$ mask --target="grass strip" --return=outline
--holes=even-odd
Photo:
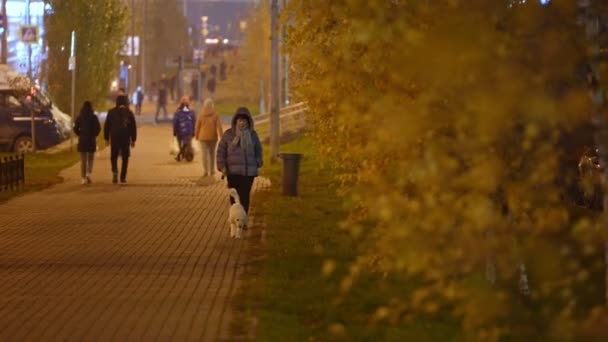
[[[62,182],[64,180],[59,175],[62,170],[73,165],[79,161],[79,155],[76,151],[72,152],[68,149],[54,154],[43,153],[45,152],[28,154],[25,155],[25,184],[19,187],[14,190],[0,191],[0,204],[14,197],[23,195],[28,193],[45,189],[51,186]],[[1,158],[15,154],[5,153],[0,153]]]
[[[307,138],[301,138],[281,146],[282,152],[304,152],[300,173],[300,194],[296,197],[286,197],[281,195],[281,162],[271,164],[267,161],[263,169],[263,176],[270,178],[272,185],[268,190],[255,193],[253,203],[253,214],[257,219],[249,243],[247,264],[242,285],[236,301],[237,309],[241,317],[233,328],[234,336],[243,336],[255,329],[255,339],[262,341],[354,340],[363,341],[393,340],[438,341],[460,341],[461,336],[458,324],[449,320],[429,319],[410,319],[400,323],[376,322],[373,318],[378,308],[386,303],[395,294],[408,290],[407,279],[385,279],[378,275],[368,275],[355,282],[347,294],[341,292],[342,281],[348,273],[351,262],[357,258],[360,247],[339,225],[347,216],[346,201],[340,194],[331,169],[325,166],[315,152],[311,141]],[[324,274],[323,270],[333,264],[334,272]]]

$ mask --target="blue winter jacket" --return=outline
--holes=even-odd
[[[244,107],[239,109],[232,119],[231,128],[225,131],[218,145],[217,152],[217,166],[220,171],[224,169],[228,175],[254,176],[258,176],[258,170],[263,164],[262,146],[259,138],[257,134],[253,129],[254,123],[249,111]],[[233,142],[236,135],[236,121],[238,117],[245,117],[249,122],[253,147],[251,150],[247,150],[239,144],[235,146]]]
[[[175,114],[173,120],[173,136],[180,137],[193,136],[194,134],[195,121],[196,121],[194,112],[186,106],[182,106]]]

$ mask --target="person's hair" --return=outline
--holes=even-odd
[[[116,98],[116,106],[122,106],[120,105],[128,106],[128,99],[126,95],[121,95]]]
[[[203,107],[205,109],[209,109],[214,110],[215,106],[214,102],[211,98],[207,98],[204,100]]]
[[[190,105],[189,104],[190,101],[188,96],[182,96],[182,97],[180,101],[181,105],[182,104]]]
[[[94,110],[91,102],[89,101],[85,101],[82,106],[80,113],[80,115],[94,114]]]

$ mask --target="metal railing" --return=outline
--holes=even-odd
[[[306,124],[306,113],[308,110],[306,103],[301,102],[281,108],[279,113],[280,123],[280,132],[281,136],[287,134],[299,132],[305,128]],[[266,113],[256,116],[254,119],[256,125],[262,124],[270,122],[270,113]],[[268,138],[269,132],[262,132],[261,136],[262,140]]]
[[[22,154],[17,156],[12,156],[0,158],[0,191],[11,190],[25,183],[25,177],[24,166],[25,156]]]

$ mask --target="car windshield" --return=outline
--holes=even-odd
[[[42,90],[36,89],[32,89],[32,95],[33,101],[34,101],[38,104],[43,107],[50,108],[52,103],[48,95],[43,92]]]
[[[52,102],[49,95],[44,92],[44,91],[41,90],[37,92],[37,96],[40,100],[42,104],[48,107],[51,107]]]

